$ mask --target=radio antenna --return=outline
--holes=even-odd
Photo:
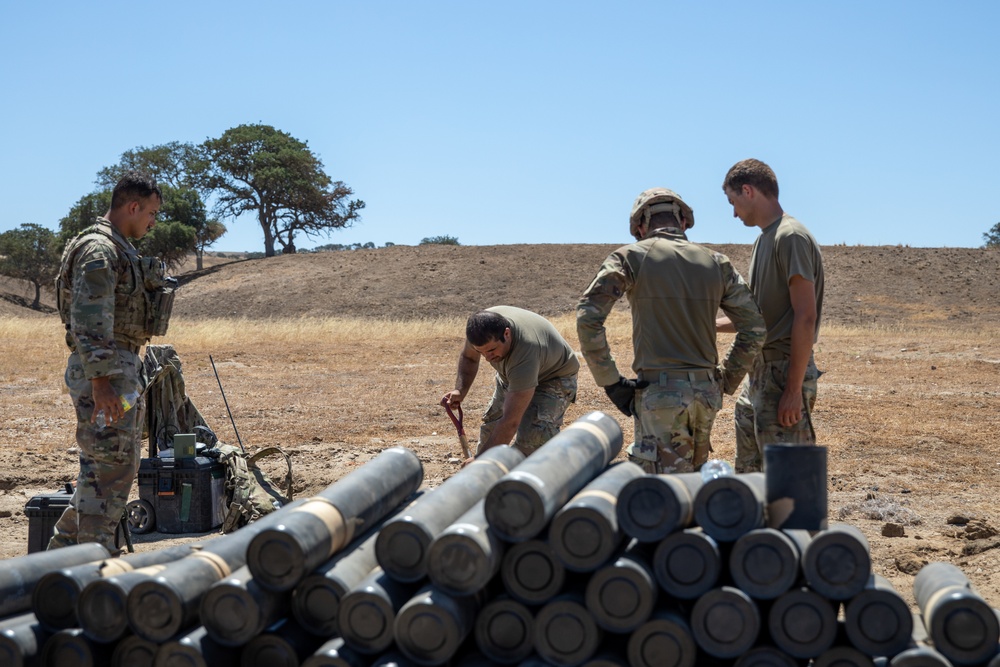
[[[244,455],[246,457],[246,452],[239,434],[231,411],[229,407],[221,381],[212,357],[212,355],[209,355],[210,362],[216,377],[225,406],[230,419],[239,444]]]

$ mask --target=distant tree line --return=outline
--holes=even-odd
[[[984,248],[1000,248],[1000,222],[998,222],[987,232],[983,234],[984,242]]]
[[[320,237],[358,221],[365,205],[343,181],[335,181],[325,171],[321,160],[301,141],[269,125],[255,124],[237,126],[199,145],[177,142],[125,151],[116,164],[102,168],[95,177],[96,190],[82,196],[59,222],[58,234],[32,223],[0,235],[0,274],[26,280],[36,287],[35,305],[37,309],[41,286],[52,282],[65,244],[109,209],[112,188],[126,171],[136,169],[152,175],[161,187],[163,198],[158,224],[138,244],[139,251],[146,256],[159,256],[173,269],[191,253],[196,253],[197,268],[202,269],[204,252],[228,231],[222,220],[233,222],[250,213],[260,226],[264,237],[264,256],[296,252],[295,239]]]

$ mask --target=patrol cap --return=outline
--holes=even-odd
[[[639,225],[644,222],[648,222],[649,217],[653,214],[661,212],[672,212],[679,220],[683,216],[688,222],[688,228],[693,227],[694,223],[693,209],[684,202],[678,194],[671,190],[664,188],[652,188],[644,191],[635,199],[630,216],[630,234],[638,240],[637,231]]]

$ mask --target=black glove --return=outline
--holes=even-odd
[[[622,413],[628,416],[633,416],[634,412],[633,408],[636,389],[643,389],[649,385],[648,381],[633,379],[629,379],[620,376],[618,382],[604,387],[606,393],[610,399]]]

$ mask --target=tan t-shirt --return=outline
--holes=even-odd
[[[819,331],[824,293],[824,273],[820,248],[808,229],[794,218],[786,214],[763,230],[753,246],[750,263],[749,284],[763,315],[767,328],[767,333],[764,349],[790,354],[792,326],[794,316],[788,287],[791,277],[798,275],[812,282],[815,288],[817,317],[814,343]]]
[[[506,357],[498,362],[490,362],[508,391],[515,392],[534,388],[540,383],[556,378],[576,376],[579,369],[579,363],[572,349],[548,320],[534,312],[511,306],[495,306],[487,310],[500,314],[511,323],[512,345]]]

